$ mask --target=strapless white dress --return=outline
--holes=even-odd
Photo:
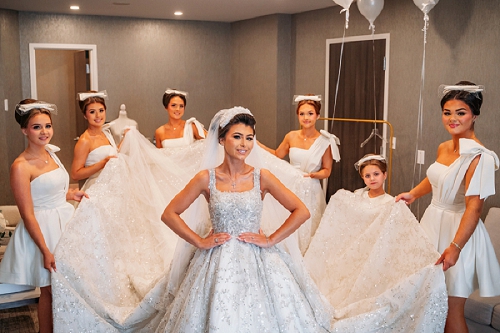
[[[85,167],[90,166],[104,159],[109,156],[117,155],[118,151],[113,136],[110,131],[107,125],[102,131],[105,135],[109,142],[109,145],[104,145],[96,148],[89,153],[85,162]],[[88,178],[80,190],[86,191],[93,185],[99,176],[102,170],[100,170]]]
[[[186,121],[184,128],[183,135],[181,138],[171,139],[166,139],[161,142],[163,148],[170,148],[187,146],[191,144],[195,141],[193,129],[191,124],[195,124],[198,133],[201,137],[205,136],[204,132],[204,128],[202,124],[193,117]]]

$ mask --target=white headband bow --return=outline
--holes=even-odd
[[[165,92],[165,94],[169,94],[184,95],[182,96],[187,97],[187,92],[177,90],[168,88]]]
[[[109,98],[108,97],[106,90],[102,90],[104,91],[94,92],[77,93],[77,98],[79,101],[83,101],[91,97],[99,97],[105,99]]]
[[[53,114],[57,114],[57,106],[54,104],[49,103],[41,101],[38,101],[33,103],[27,104],[20,104],[16,105],[15,112],[19,114],[19,115],[23,115],[33,109],[45,109],[49,111],[49,112]]]
[[[356,170],[359,170],[359,166],[365,162],[371,160],[378,160],[383,162],[386,163],[386,158],[381,155],[369,155],[365,156],[355,163],[354,166]]]
[[[297,103],[301,101],[308,100],[320,102],[321,100],[321,95],[301,95],[295,95],[294,98],[294,103]]]
[[[470,93],[474,93],[483,92],[485,88],[484,85],[446,85],[442,84],[444,85],[440,85],[438,89],[438,93],[439,97],[441,97],[445,95],[451,91],[465,91]]]

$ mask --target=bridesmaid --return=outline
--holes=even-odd
[[[325,196],[321,187],[320,180],[327,178],[330,176],[334,158],[336,162],[340,160],[340,154],[337,146],[339,142],[338,138],[324,130],[318,131],[316,128],[316,121],[320,117],[321,103],[321,97],[314,95],[299,95],[294,98],[294,102],[297,103],[297,115],[301,129],[289,132],[276,150],[271,149],[258,142],[261,147],[279,158],[283,158],[288,154],[290,159],[290,164],[299,169],[304,173],[304,177],[310,178],[314,189],[309,201],[305,203],[311,213],[311,219],[302,226],[299,230],[299,242],[302,253],[305,253],[312,237],[314,235],[326,206]]]
[[[84,117],[88,123],[88,128],[80,137],[74,148],[74,156],[71,171],[71,177],[76,180],[80,180],[87,179],[81,190],[87,190],[93,184],[100,173],[110,159],[116,157],[118,150],[113,137],[109,129],[109,125],[105,124],[106,120],[106,108],[105,99],[108,97],[106,91],[96,92],[78,93],[79,104]]]
[[[187,93],[185,92],[172,89],[167,89],[163,96],[163,104],[169,116],[169,119],[167,123],[159,127],[155,132],[155,140],[157,148],[179,147],[188,145],[192,143],[196,140],[200,140],[205,138],[206,132],[202,124],[193,117],[186,121],[182,119],[185,110]]]
[[[19,223],[7,247],[4,258],[0,264],[0,282],[40,287],[40,296],[38,306],[38,316],[40,332],[52,332],[52,306],[51,275],[56,269],[56,264],[53,253],[67,223],[73,215],[74,208],[67,200],[80,201],[83,196],[88,197],[83,191],[75,190],[69,190],[69,176],[55,153],[60,149],[49,144],[53,134],[51,115],[56,113],[57,109],[55,105],[30,99],[22,100],[16,107],[15,116],[28,143],[27,147],[13,162],[10,172],[10,180],[12,191],[22,219]]]
[[[465,301],[475,289],[479,288],[480,297],[488,297],[500,295],[500,267],[487,231],[480,218],[485,198],[495,193],[495,171],[499,166],[498,156],[492,151],[485,148],[476,136],[475,129],[475,122],[479,115],[483,99],[483,87],[467,81],[462,81],[452,86],[442,86],[441,113],[442,122],[451,139],[440,144],[437,151],[437,158],[427,171],[427,177],[411,191],[397,195],[396,201],[403,200],[409,205],[418,198],[432,192],[432,201],[421,219],[421,225],[441,256],[436,263],[443,265],[448,293],[448,315],[446,321],[445,332],[450,333],[468,332],[464,314]]]

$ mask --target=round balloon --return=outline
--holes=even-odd
[[[378,16],[382,10],[384,5],[384,0],[357,0],[357,5],[360,12],[370,23],[372,25],[375,20]]]
[[[350,5],[352,4],[353,0],[332,0],[336,3],[341,6],[345,9],[349,9]]]
[[[432,9],[438,2],[440,0],[413,0],[414,3],[424,14],[428,14]]]

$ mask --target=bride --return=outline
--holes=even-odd
[[[56,332],[79,331],[120,332],[155,332],[170,306],[175,306],[176,296],[181,292],[195,248],[183,240],[177,242],[178,238],[160,219],[164,208],[195,174],[194,167],[187,169],[180,167],[174,155],[165,155],[133,128],[125,138],[118,157],[110,161],[92,188],[88,199],[81,203],[55,251],[58,271],[52,275],[54,314],[54,328]],[[418,265],[416,272],[428,289],[422,289],[410,299],[406,294],[415,280],[414,276],[391,266],[401,282],[393,288],[375,288],[374,284],[359,285],[357,296],[345,295],[333,303],[335,310],[330,329],[339,332],[356,332],[360,325],[371,325],[376,332],[395,331],[404,332],[406,323],[415,315],[423,320],[427,332],[439,331],[441,320],[446,316],[445,309],[431,317],[425,315],[430,307],[406,307],[407,303],[435,304],[435,309],[442,309],[442,300],[436,292],[445,283],[424,265]],[[253,167],[269,169],[281,182],[295,193],[301,193],[301,187],[306,186],[302,173],[286,162],[278,159],[256,145],[245,161]],[[197,145],[199,154],[190,154],[191,161],[199,170],[215,167],[223,161],[223,149],[217,143],[218,118],[214,118],[205,144]],[[207,235],[210,222],[208,207],[204,198],[199,199],[180,216],[197,235]],[[265,196],[260,227],[265,235],[273,234],[290,213],[269,196]],[[320,249],[328,237],[341,242],[335,252],[319,256],[307,266],[326,267],[324,259],[328,263],[346,259],[343,251],[349,244],[342,243],[340,234],[323,234],[323,239],[313,240],[311,247]],[[391,262],[392,258],[386,258],[383,244],[379,244],[378,261],[363,260],[366,268],[361,271],[351,270],[358,281],[375,277],[372,271]],[[295,232],[279,244],[287,254],[291,264],[306,275]],[[428,253],[425,243],[416,248],[405,247],[399,252],[389,252],[407,261],[408,265],[417,260],[421,262],[420,253]],[[391,207],[378,209],[380,219],[397,216]],[[340,265],[338,270],[332,269],[322,273],[338,280],[337,276],[344,276]],[[357,256],[352,252],[344,267],[356,267]],[[327,227],[332,216],[328,209],[320,225]],[[352,221],[357,217],[345,207],[345,221]],[[365,212],[366,224],[377,216]],[[319,286],[320,291],[331,300],[328,289]],[[273,267],[268,267],[270,276],[274,276]],[[215,141],[214,149],[205,146]],[[384,320],[391,320],[391,325],[384,325]],[[326,228],[331,233],[336,229]],[[307,281],[306,277],[298,280]]]

